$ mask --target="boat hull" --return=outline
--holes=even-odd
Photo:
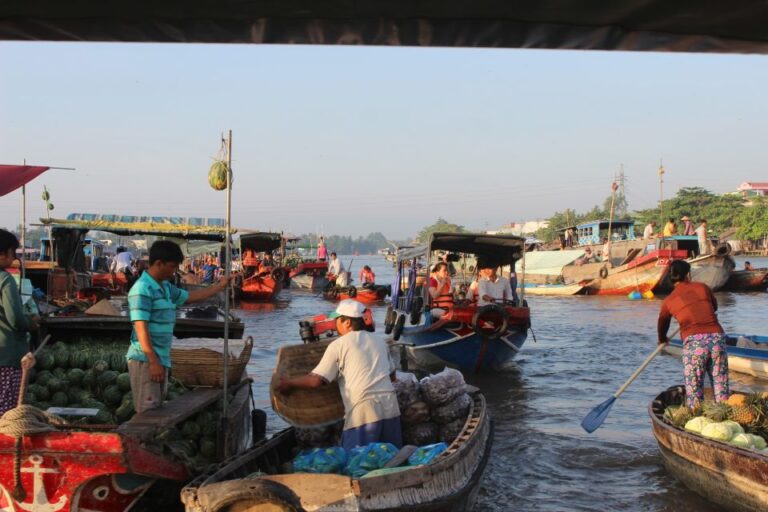
[[[546,296],[568,296],[577,295],[583,293],[585,287],[580,284],[560,285],[554,284],[552,285],[543,284],[539,285],[526,285],[523,292],[527,295]],[[522,293],[523,289],[519,287],[518,294]]]
[[[328,279],[323,276],[313,276],[305,274],[302,274],[291,277],[290,282],[290,288],[297,289],[319,290],[324,288],[328,283]]]
[[[600,273],[598,277],[584,283],[588,295],[626,295],[632,292],[644,293],[653,290],[664,278],[668,271],[670,262],[684,255],[681,251],[663,250],[656,250],[644,256],[636,258],[624,265],[612,268],[602,263],[592,263],[584,265],[581,271],[573,270],[574,275],[567,275],[564,268],[564,275],[567,281],[578,281],[579,274],[585,275]]]
[[[732,272],[735,268],[735,261],[729,256],[708,255],[700,257],[686,260],[691,264],[691,280],[695,282],[700,282],[705,284],[713,291],[719,291],[728,281]],[[669,277],[665,275],[665,279],[655,288],[654,292],[661,293],[670,293],[673,287]]]
[[[289,272],[290,288],[319,290],[325,287],[328,282],[326,276],[328,269],[328,262],[303,262]]]
[[[768,457],[753,450],[742,449],[686,432],[664,422],[662,418],[664,410],[668,405],[681,405],[684,395],[684,390],[681,385],[663,392],[653,401],[649,408],[653,433],[658,443],[664,464],[668,471],[692,490],[712,502],[727,510],[742,512],[768,511]]]
[[[729,291],[764,291],[768,286],[768,268],[761,268],[761,269],[733,271],[731,272],[728,280],[722,289]]]
[[[728,356],[728,363],[729,371],[746,374],[758,378],[768,380],[768,337],[758,336],[745,336],[733,335],[728,337],[728,341],[726,345],[726,349]],[[672,339],[663,351],[669,354],[678,357],[682,357],[683,347],[682,339]],[[735,344],[739,338],[745,338],[755,344],[755,348],[740,347]]]
[[[282,289],[283,285],[282,281],[277,281],[269,274],[264,276],[254,276],[245,279],[239,289],[239,296],[243,299],[257,301],[270,301],[274,300]]]

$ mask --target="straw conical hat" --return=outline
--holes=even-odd
[[[114,316],[121,316],[120,311],[117,310],[108,299],[103,299],[98,302],[85,311],[85,314],[91,315]]]

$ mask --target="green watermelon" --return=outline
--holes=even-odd
[[[55,358],[53,352],[47,349],[43,349],[35,356],[36,360],[36,365],[43,370],[52,370],[55,366]]]
[[[99,375],[109,369],[109,364],[105,361],[103,359],[99,359],[93,364],[92,368],[95,374]]]
[[[83,391],[80,387],[76,386],[70,386],[66,391],[68,398],[70,403],[78,402],[81,400],[81,396]]]
[[[67,383],[65,380],[52,376],[48,381],[47,385],[49,390],[54,393],[58,391],[61,391],[65,389],[67,385]]]
[[[115,411],[115,415],[119,422],[124,422],[129,420],[135,413],[134,405],[132,401],[124,401],[122,405]]]
[[[63,349],[54,350],[54,355],[55,363],[56,367],[64,369],[68,368],[70,355],[68,349],[65,348]]]
[[[83,403],[86,401],[90,400],[94,400],[93,394],[88,390],[81,390],[78,397],[77,402]]]
[[[97,400],[90,398],[86,398],[80,401],[84,407],[98,409],[102,410],[106,410],[107,408],[105,404]]]
[[[83,370],[87,368],[87,357],[83,349],[73,347],[70,351],[69,359],[68,363],[70,368]]]
[[[218,191],[225,190],[227,186],[227,175],[228,167],[226,162],[220,161],[215,161],[209,170],[208,177],[209,184],[213,189]]]
[[[93,369],[89,369],[84,372],[82,380],[82,386],[86,388],[93,388],[96,384],[96,375]]]
[[[130,377],[129,373],[125,372],[118,375],[116,382],[121,391],[126,392],[131,391],[131,386]]]
[[[62,341],[56,341],[51,347],[52,351],[68,350],[69,346],[68,344]]]
[[[58,366],[52,370],[52,375],[57,378],[60,379],[66,379],[67,371],[65,368],[59,367]]]
[[[36,405],[37,408],[44,411],[51,407],[50,403],[46,401],[38,401]]]
[[[181,434],[185,440],[195,440],[201,437],[202,433],[202,429],[200,427],[195,421],[190,420],[183,423],[181,429]]]
[[[67,380],[73,385],[78,386],[82,383],[85,372],[81,368],[74,367],[67,371],[66,376]]]
[[[116,405],[120,404],[123,398],[123,392],[121,392],[118,386],[113,384],[105,388],[102,394],[104,401],[107,405]]]
[[[118,373],[111,370],[107,370],[97,376],[97,383],[100,387],[105,388],[116,383],[118,377]]]
[[[114,418],[112,414],[108,410],[104,409],[100,409],[97,414],[89,418],[89,423],[96,424],[112,424],[116,423]]]
[[[51,404],[56,407],[66,407],[69,402],[69,398],[66,392],[62,391],[57,391],[52,395],[51,400]]]
[[[43,386],[47,386],[48,380],[52,377],[52,373],[48,370],[39,371],[34,381],[37,384],[39,384]]]

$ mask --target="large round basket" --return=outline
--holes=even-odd
[[[171,350],[172,375],[188,387],[223,387],[224,373],[223,339],[213,339],[193,338],[195,339],[174,340],[174,346]],[[227,366],[228,370],[227,381],[230,386],[240,382],[246,366],[250,359],[253,346],[253,339],[249,336],[244,341],[230,340],[230,347],[234,348],[242,343],[242,349],[239,356],[230,355]],[[212,346],[220,349],[218,350],[207,348]]]
[[[336,422],[344,418],[344,408],[338,386],[336,382],[311,390],[295,390],[288,395],[275,392],[281,378],[292,378],[304,375],[312,371],[320,361],[326,348],[332,341],[323,341],[308,344],[285,346],[280,349],[277,356],[277,361],[270,388],[271,392],[271,399],[273,410],[288,423],[294,426],[303,428],[325,426]]]

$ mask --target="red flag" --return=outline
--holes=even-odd
[[[49,167],[39,166],[9,165],[0,165],[0,197],[5,195],[19,188],[49,169]]]

